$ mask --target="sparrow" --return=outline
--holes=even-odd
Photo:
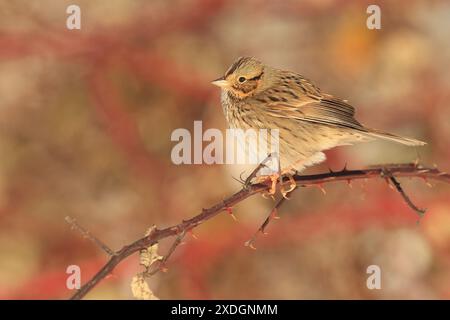
[[[230,66],[223,76],[211,82],[221,88],[221,104],[229,128],[248,130],[246,129],[278,129],[279,137],[279,156],[280,174],[271,176],[272,186],[269,193],[273,194],[279,177],[286,174],[291,182],[290,190],[296,187],[291,175],[302,171],[307,167],[323,162],[326,158],[324,151],[335,147],[380,139],[386,140],[409,146],[421,146],[427,143],[415,139],[403,137],[364,126],[355,117],[355,108],[344,100],[323,92],[314,83],[295,72],[278,69],[266,65],[254,57],[240,57]],[[283,195],[291,191],[284,190]]]

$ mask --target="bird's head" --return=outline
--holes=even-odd
[[[262,88],[262,82],[264,78],[265,68],[262,62],[252,57],[241,57],[236,60],[226,72],[223,76],[211,82],[213,84],[230,93],[237,98],[242,99],[253,95]]]

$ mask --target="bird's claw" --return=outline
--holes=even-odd
[[[292,192],[297,186],[292,174],[291,173],[279,174],[281,173],[276,173],[269,176],[259,176],[259,183],[269,183],[270,181],[270,186],[267,192],[266,192],[261,195],[265,198],[270,198],[274,199],[274,196],[276,192],[278,181],[282,181],[282,177],[285,176],[290,180],[286,183],[281,183],[280,192],[284,198],[289,199],[288,194]],[[290,184],[286,189],[285,184]]]
[[[289,179],[288,184],[289,182],[289,188],[287,189],[284,188],[284,184],[281,185],[281,190],[280,190],[282,195],[285,199],[289,200],[289,198],[287,195],[293,191],[296,187],[297,186],[292,174],[288,173],[284,175]]]
[[[270,198],[274,199],[274,196],[276,192],[277,183],[280,176],[278,173],[277,173],[267,176],[260,176],[256,179],[258,183],[264,183],[266,184],[270,183],[270,186],[267,192],[265,192],[261,195],[265,198]]]

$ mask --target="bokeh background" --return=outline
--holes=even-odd
[[[230,165],[174,165],[170,160],[172,130],[179,128],[193,129],[193,120],[203,120],[203,128],[227,128],[219,102],[219,90],[210,84],[240,55],[252,55],[275,67],[294,70],[311,79],[324,90],[357,105],[357,118],[366,125],[429,142],[428,146],[417,149],[379,142],[328,151],[328,161],[308,172],[361,167],[377,163],[412,162],[419,157],[422,163],[450,171],[450,145],[450,1],[281,1],[147,0],[12,1],[0,0],[0,299],[65,299],[73,293],[65,287],[67,265],[80,265],[84,283],[108,260],[105,254],[64,222],[69,215],[115,250],[143,235],[149,226],[168,227],[196,214],[237,190],[240,170]],[[325,185],[326,195],[316,188],[301,189],[279,211],[282,218],[269,226],[269,235],[258,239],[256,252],[243,245],[263,221],[273,202],[258,195],[234,208],[238,223],[225,213],[197,228],[197,241],[190,236],[169,261],[168,270],[148,280],[155,295],[163,299],[181,298],[370,299],[450,298],[450,213],[449,186],[419,179],[403,180],[403,186],[417,204],[429,210],[418,225],[416,216],[382,179],[354,183],[351,189],[344,183]],[[130,280],[141,269],[133,255],[86,297],[93,299],[131,299]],[[67,6],[75,3],[81,7],[82,30],[66,30]],[[382,30],[366,29],[367,5],[378,4],[382,11]],[[382,269],[382,290],[368,290],[366,268],[374,263]],[[160,245],[161,255],[168,248],[168,242]]]

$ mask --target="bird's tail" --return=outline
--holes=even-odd
[[[409,146],[421,146],[426,145],[426,142],[410,138],[403,137],[392,134],[378,130],[374,129],[371,129],[367,128],[368,132],[367,131],[368,136],[379,138],[386,140],[392,141],[403,144]]]

